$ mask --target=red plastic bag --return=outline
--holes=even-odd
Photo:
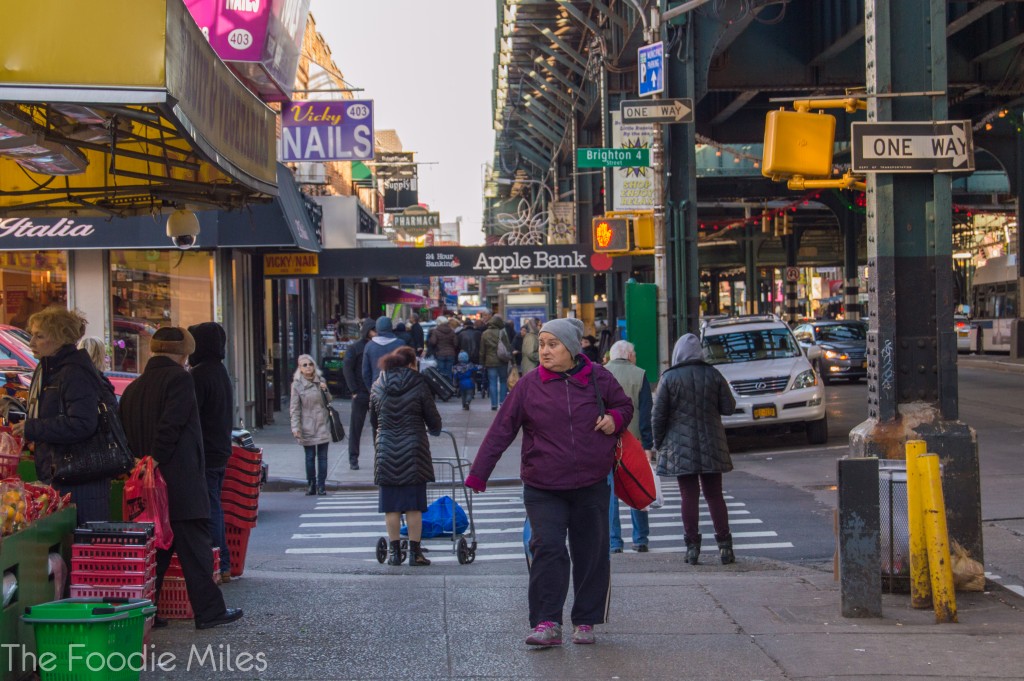
[[[655,478],[647,454],[638,439],[627,431],[623,431],[617,445],[614,472],[614,492],[618,498],[633,509],[644,510],[657,500],[657,488]]]
[[[173,532],[170,526],[167,487],[162,475],[151,457],[147,456],[139,460],[124,486],[123,499],[123,513],[125,520],[136,522],[150,522],[154,524],[154,531],[156,548],[165,550],[170,548],[173,542]]]

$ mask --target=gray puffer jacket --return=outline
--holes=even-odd
[[[729,472],[733,468],[721,416],[733,414],[735,407],[735,400],[727,381],[714,367],[705,363],[699,339],[692,334],[686,334],[677,341],[672,356],[673,366],[663,374],[655,396],[652,417],[654,443],[657,454],[657,474],[663,476],[676,476],[692,474]]]

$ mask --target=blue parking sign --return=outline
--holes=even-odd
[[[664,66],[663,43],[659,42],[638,48],[638,93],[640,97],[657,94],[664,92]]]

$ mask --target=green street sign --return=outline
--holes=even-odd
[[[577,166],[583,168],[628,167],[650,167],[650,150],[646,148],[588,148],[577,150]]]

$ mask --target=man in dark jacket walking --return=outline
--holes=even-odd
[[[411,345],[415,351],[418,357],[422,356],[424,348],[424,335],[420,320],[419,315],[414,313],[410,317],[408,328],[412,341]]]
[[[405,344],[393,334],[392,320],[384,315],[376,320],[375,326],[376,334],[366,345],[364,351],[361,370],[364,382],[370,391],[380,372],[379,359]]]
[[[365,383],[362,373],[362,362],[366,346],[376,333],[374,321],[368,318],[362,322],[360,329],[360,337],[346,349],[343,364],[343,374],[351,395],[352,403],[348,436],[348,448],[351,470],[359,470],[358,460],[360,453],[360,441],[369,405],[369,386]]]
[[[151,455],[156,462],[167,486],[170,524],[175,538],[169,550],[157,550],[157,595],[160,589],[173,552],[178,553],[197,630],[234,622],[244,614],[240,608],[226,608],[222,594],[211,577],[212,546],[209,532],[210,508],[206,485],[202,434],[193,379],[184,367],[188,357],[195,349],[195,340],[185,328],[164,326],[153,335],[150,347],[153,356],[148,362],[142,375],[126,388],[120,404],[121,419],[131,450],[140,456]]]
[[[210,533],[214,545],[220,548],[220,566],[215,566],[222,582],[229,582],[231,565],[230,554],[226,541],[223,509],[221,505],[221,493],[226,472],[226,467],[231,454],[231,433],[234,408],[231,380],[223,361],[226,354],[226,334],[222,326],[215,322],[207,322],[188,327],[195,341],[195,351],[188,357],[194,384],[200,422],[202,430],[206,480],[210,502]]]

